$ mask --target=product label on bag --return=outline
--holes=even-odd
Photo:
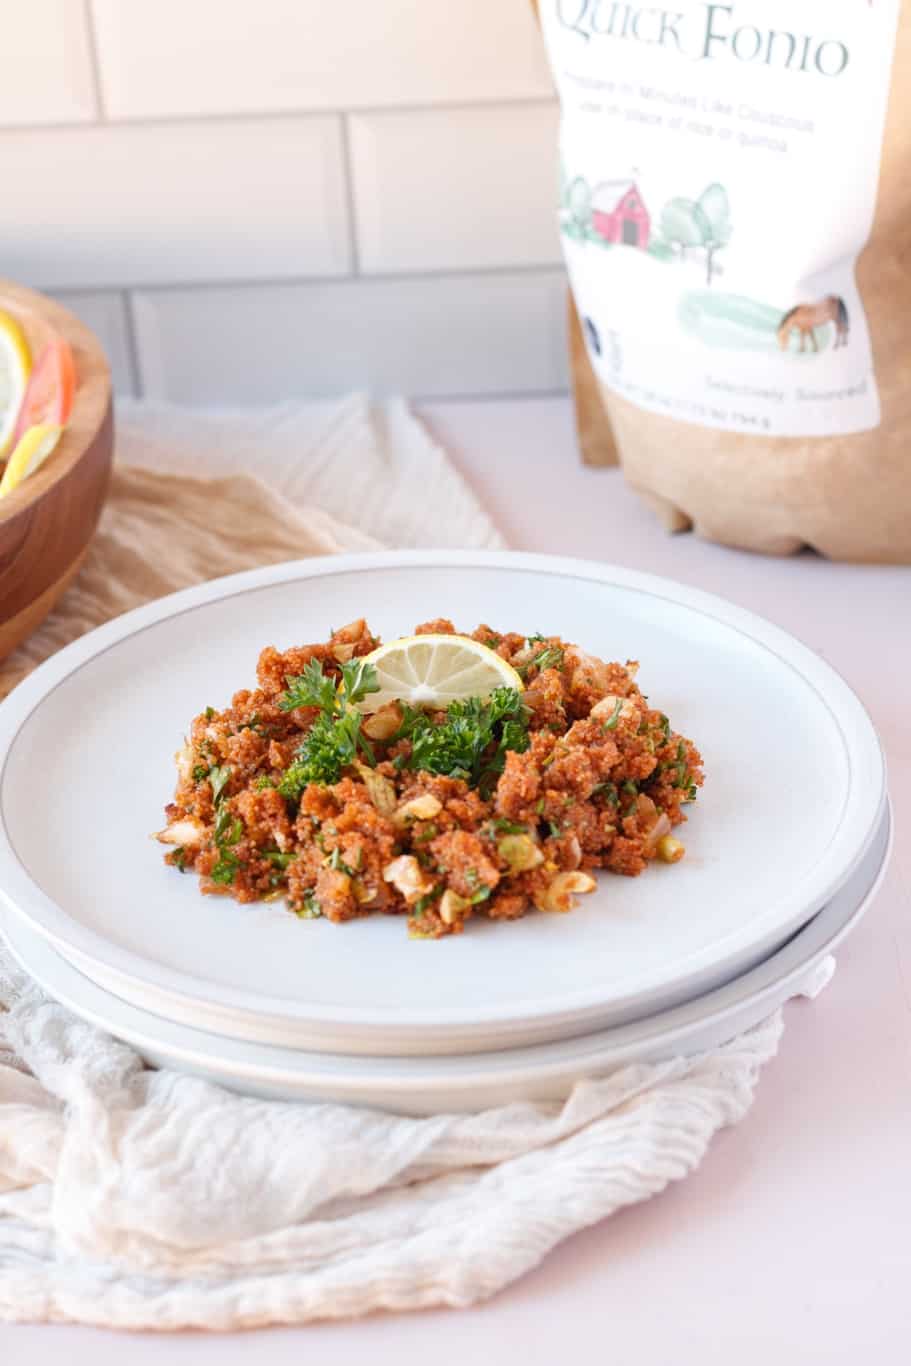
[[[880,410],[867,323],[855,279],[855,262],[872,228],[899,0],[735,0],[722,4],[680,0],[668,5],[602,0],[540,0],[542,26],[562,104],[560,230],[571,283],[595,371],[605,386],[644,409],[715,428],[782,436],[845,434],[878,426]]]

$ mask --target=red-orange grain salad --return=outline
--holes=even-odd
[[[511,921],[531,910],[568,911],[577,894],[595,889],[594,870],[637,876],[654,860],[673,864],[683,855],[683,845],[671,835],[703,781],[702,758],[691,740],[673,731],[665,714],[650,706],[635,682],[638,663],[607,663],[556,637],[527,636],[479,626],[471,638],[491,648],[518,672],[525,690],[498,688],[490,697],[453,703],[447,711],[420,711],[395,701],[368,715],[358,708],[376,687],[374,669],[363,659],[380,644],[362,619],[333,632],[328,642],[260,653],[255,691],[239,690],[223,712],[209,707],[192,721],[188,739],[176,756],[179,779],[159,840],[171,846],[165,861],[181,871],[198,873],[202,894],[229,895],[242,902],[283,900],[297,916],[343,922],[375,912],[405,916],[411,936],[430,939],[461,932],[473,915]],[[435,620],[417,628],[417,634],[456,632],[450,620]]]

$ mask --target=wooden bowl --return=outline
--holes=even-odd
[[[27,335],[34,359],[54,333],[68,340],[74,355],[77,384],[72,415],[59,443],[44,465],[0,502],[0,661],[4,658],[44,620],[78,572],[99,518],[108,488],[113,448],[113,426],[110,370],[102,348],[94,335],[65,308],[35,292],[0,280],[0,308],[17,317]]]

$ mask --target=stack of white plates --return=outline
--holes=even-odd
[[[869,718],[847,685],[820,659],[779,629],[718,599],[669,582],[602,565],[516,554],[417,552],[312,560],[237,576],[179,594],[116,620],[53,657],[0,706],[0,880],[4,932],[16,957],[53,996],[135,1046],[151,1061],[199,1073],[246,1092],[279,1097],[335,1099],[416,1113],[481,1108],[509,1099],[563,1096],[575,1081],[626,1061],[694,1052],[730,1038],[815,982],[832,949],[867,907],[882,875],[891,838],[883,759]],[[708,779],[683,833],[688,857],[632,880],[607,876],[570,916],[533,914],[511,923],[471,921],[464,935],[434,942],[410,941],[401,920],[377,916],[343,926],[296,919],[278,905],[241,906],[228,898],[200,898],[195,880],[166,867],[149,837],[173,788],[173,756],[190,716],[252,683],[258,650],[323,638],[332,625],[363,615],[384,638],[408,633],[419,620],[448,615],[467,631],[483,620],[497,629],[561,635],[606,658],[639,659],[641,687],[703,751]]]

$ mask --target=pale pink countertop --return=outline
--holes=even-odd
[[[725,596],[788,629],[829,660],[858,692],[873,716],[887,752],[897,834],[895,859],[877,902],[840,952],[835,980],[816,1002],[789,1005],[781,1054],[764,1070],[754,1107],[741,1126],[718,1135],[699,1171],[661,1195],[571,1239],[526,1278],[483,1307],[230,1336],[128,1337],[81,1328],[0,1327],[2,1366],[124,1366],[299,1366],[303,1360],[323,1366],[401,1366],[477,1362],[589,1366],[842,1366],[865,1360],[884,1366],[911,1361],[911,678],[911,569],[833,565],[809,554],[789,561],[761,558],[699,542],[693,536],[668,537],[614,471],[585,471],[576,458],[566,399],[426,404],[425,415],[515,548],[580,555],[666,575]]]

